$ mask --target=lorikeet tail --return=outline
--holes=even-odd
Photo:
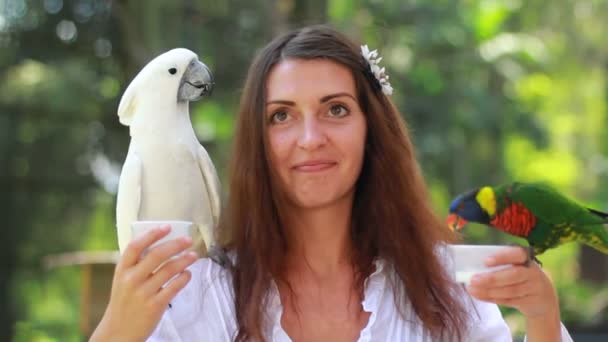
[[[596,215],[602,218],[608,223],[608,213],[599,211],[594,209],[588,208],[587,209],[587,210]]]
[[[605,254],[608,254],[608,241],[602,241],[598,239],[599,240],[595,240],[587,241],[586,244],[595,249]]]
[[[603,253],[608,255],[608,213],[602,212],[591,208],[587,208],[590,212],[599,217],[604,221],[603,227],[606,229],[601,230],[602,225],[600,225],[600,231],[595,234],[587,236],[586,238],[583,238],[583,240],[586,244]]]

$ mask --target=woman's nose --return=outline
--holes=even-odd
[[[298,141],[298,146],[304,149],[308,150],[312,150],[316,149],[325,145],[328,139],[325,131],[324,131],[322,123],[320,123],[316,117],[308,117],[303,120],[300,130]]]

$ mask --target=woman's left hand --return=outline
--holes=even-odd
[[[559,307],[557,294],[550,279],[540,267],[535,262],[531,262],[529,266],[525,266],[528,256],[526,250],[520,247],[508,247],[486,260],[486,266],[494,266],[512,264],[512,267],[492,272],[477,274],[471,280],[468,290],[470,294],[480,300],[516,308],[528,319],[547,317],[559,317]]]

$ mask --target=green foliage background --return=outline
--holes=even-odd
[[[304,24],[330,23],[373,48],[379,48],[395,89],[394,99],[410,124],[437,210],[445,215],[451,196],[473,186],[519,180],[544,180],[586,204],[601,210],[608,210],[608,83],[608,47],[605,43],[608,2],[600,0],[285,0],[173,1],[151,0],[0,0],[0,216],[3,220],[0,241],[0,341],[82,341],[79,329],[80,270],[76,267],[47,269],[42,266],[43,256],[77,250],[115,250],[114,212],[117,177],[128,147],[128,129],[117,122],[116,109],[122,92],[141,66],[158,53],[180,45],[195,50],[216,75],[217,87],[211,100],[192,104],[191,111],[197,134],[209,152],[224,180],[238,99],[247,67],[257,49],[278,33]],[[547,253],[541,259],[555,282],[561,300],[562,319],[573,332],[596,331],[608,332],[608,257],[574,244]],[[504,243],[517,241],[478,226],[468,229],[465,238],[472,243]],[[503,310],[515,332],[522,334],[524,324],[516,311]]]

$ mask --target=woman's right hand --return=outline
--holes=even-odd
[[[169,225],[152,229],[141,237],[130,242],[123,254],[116,267],[113,280],[110,299],[102,320],[90,338],[90,342],[97,341],[143,341],[153,332],[163,313],[175,295],[187,284],[191,277],[190,272],[184,269],[198,260],[195,252],[189,252],[184,254],[165,263],[160,269],[156,270],[160,265],[172,256],[190,247],[192,243],[190,238],[185,237],[165,242],[153,248],[142,258],[140,257],[143,251],[159,239],[167,235],[170,230]],[[162,286],[171,280],[167,285]]]

